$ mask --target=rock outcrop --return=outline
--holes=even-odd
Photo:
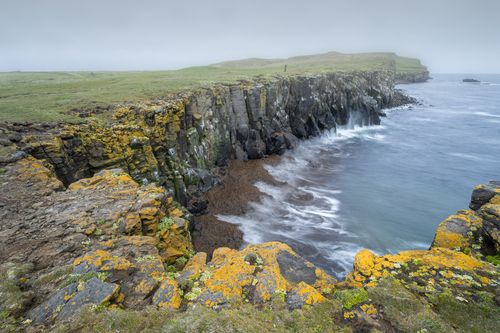
[[[27,325],[43,328],[53,323],[72,321],[89,309],[114,309],[139,310],[154,306],[162,311],[192,311],[198,306],[219,310],[237,309],[246,304],[270,308],[281,302],[290,310],[322,304],[334,311],[335,322],[341,325],[389,330],[413,331],[421,328],[438,331],[455,331],[457,317],[469,311],[479,318],[464,324],[472,330],[493,331],[499,299],[498,236],[500,185],[495,181],[474,188],[469,210],[458,211],[440,224],[430,249],[379,256],[366,249],[356,255],[354,268],[345,281],[338,282],[299,256],[287,245],[276,242],[248,246],[240,251],[227,248],[218,248],[207,263],[207,253],[193,253],[189,232],[189,215],[161,188],[154,185],[140,185],[121,170],[104,170],[91,177],[71,183],[66,190],[47,165],[31,157],[27,157],[6,166],[0,177],[5,190],[0,196],[4,223],[0,232],[2,238],[1,293],[2,328],[18,331]],[[449,317],[445,314],[452,310],[459,313]]]
[[[271,242],[257,245],[251,245],[240,251],[227,248],[219,248],[214,251],[211,261],[206,264],[203,260],[207,254],[200,252],[194,257],[180,274],[177,280],[185,292],[184,298],[190,303],[199,303],[214,309],[226,308],[248,302],[255,304],[264,304],[271,301],[273,297],[283,297],[292,309],[326,301],[324,294],[333,293],[335,280],[318,268],[301,258],[287,245],[276,242]]]
[[[367,291],[366,297],[358,303],[358,313],[347,316],[362,316],[364,309],[360,307],[370,299],[386,312],[385,316],[377,315],[373,317],[389,320],[394,328],[405,331],[411,331],[424,328],[430,331],[493,331],[498,322],[500,299],[500,280],[499,259],[500,255],[498,239],[500,208],[500,185],[497,181],[476,186],[473,192],[470,205],[471,210],[462,210],[444,220],[438,227],[434,240],[429,250],[415,250],[379,256],[365,248],[356,254],[353,271],[349,273],[345,281],[337,284],[338,289],[362,288]],[[413,308],[414,314],[420,316],[420,323],[403,318],[394,311],[395,303],[401,309]],[[449,323],[463,322],[461,316],[469,320],[460,328]],[[474,313],[479,318],[470,318],[470,313]],[[430,321],[425,325],[424,320]]]
[[[167,276],[166,267],[181,269],[193,252],[189,230],[190,216],[163,188],[153,185],[139,185],[127,174],[120,170],[104,170],[89,178],[80,180],[70,185],[67,191],[48,166],[31,157],[27,157],[5,167],[0,177],[2,188],[0,195],[1,214],[0,237],[0,259],[3,264],[0,273],[14,276],[13,280],[1,285],[10,293],[1,309],[8,314],[18,314],[33,306],[27,317],[35,323],[46,323],[55,318],[68,318],[85,305],[121,304],[132,307],[148,304],[150,296]]]
[[[419,83],[425,82],[429,80],[430,78],[430,73],[426,70],[423,71],[415,73],[407,73],[401,72],[396,74],[396,81],[398,84]]]
[[[348,124],[355,125],[371,125],[380,123],[379,114],[381,108],[394,105],[400,94],[393,89],[394,75],[390,72],[361,72],[348,74],[336,73],[306,76],[277,77],[273,79],[248,81],[229,85],[216,84],[211,88],[194,90],[139,104],[122,106],[114,109],[113,119],[106,123],[91,123],[40,127],[21,124],[5,125],[2,130],[8,136],[16,139],[9,148],[11,153],[6,160],[14,160],[27,153],[52,165],[59,179],[67,185],[79,179],[89,177],[103,169],[120,168],[131,175],[133,179],[142,184],[154,182],[174,191],[177,200],[194,212],[203,209],[203,205],[197,205],[196,194],[212,186],[214,182],[215,169],[226,164],[229,159],[257,159],[269,154],[281,153],[295,145],[297,140],[317,135],[322,131]]]
[[[480,83],[481,81],[476,79],[470,78],[466,78],[462,80],[462,82],[467,83]]]

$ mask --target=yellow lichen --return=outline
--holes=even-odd
[[[110,252],[103,250],[97,250],[87,254],[82,257],[76,259],[73,263],[74,266],[78,266],[82,263],[89,265],[93,265],[97,267],[102,271],[113,270],[126,270],[132,268],[134,265],[126,259],[124,258],[112,255]]]
[[[304,297],[305,303],[305,304],[310,305],[323,302],[327,299],[319,293],[316,289],[304,282],[299,282],[297,286],[294,289],[300,296]]]
[[[374,305],[372,304],[362,304],[360,307],[363,312],[370,316],[375,317],[378,313],[378,312]]]

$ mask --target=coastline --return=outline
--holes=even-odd
[[[237,225],[217,219],[217,215],[242,215],[248,211],[250,202],[258,202],[264,194],[255,186],[256,181],[264,181],[273,184],[279,183],[268,173],[264,166],[266,164],[277,165],[281,159],[281,155],[273,155],[260,159],[243,161],[233,160],[229,161],[228,166],[223,169],[223,173],[221,179],[221,184],[212,188],[204,194],[204,198],[208,203],[207,213],[199,216],[195,216],[192,231],[193,244],[196,251],[206,252],[210,258],[215,249],[219,247],[226,247],[234,249],[239,249],[244,244],[243,239],[243,234]]]
[[[220,168],[219,177],[220,182],[199,196],[198,200],[208,203],[206,209],[202,213],[193,217],[191,232],[194,249],[198,252],[205,252],[210,260],[214,250],[220,247],[226,247],[232,249],[240,249],[245,245],[243,232],[237,224],[223,221],[216,216],[221,215],[241,216],[251,210],[250,203],[259,203],[262,197],[267,194],[261,192],[255,184],[260,181],[273,185],[278,185],[282,183],[277,180],[263,167],[268,164],[275,166],[281,162],[284,152],[293,150],[300,141],[278,154],[276,153],[259,158],[241,160],[237,159],[229,160],[227,166]],[[412,105],[420,103],[417,99],[406,94],[400,89],[394,88],[393,102],[388,106],[378,111],[382,121],[386,115],[384,110],[404,105]],[[416,77],[399,76],[397,84],[420,83],[425,82],[428,75],[428,71]],[[306,141],[315,137],[302,139]],[[318,137],[324,133],[317,133]]]

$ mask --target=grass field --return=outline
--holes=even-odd
[[[191,67],[178,70],[164,71],[126,72],[18,72],[0,73],[0,121],[71,121],[77,119],[66,112],[74,108],[89,108],[119,103],[132,102],[163,96],[169,93],[176,92],[189,88],[207,86],[213,83],[230,83],[242,79],[258,76],[269,77],[275,75],[315,74],[325,72],[389,69],[394,69],[399,72],[417,72],[424,68],[417,59],[405,58],[389,53],[344,54],[333,52],[324,54],[296,57],[285,59],[249,59],[225,62],[207,66]],[[286,74],[284,70],[285,64],[287,68]]]

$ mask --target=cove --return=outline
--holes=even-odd
[[[322,136],[304,141],[294,150],[286,153],[278,164],[264,166],[277,182],[259,181],[254,185],[264,194],[260,202],[251,202],[249,211],[240,215],[219,215],[221,220],[237,224],[243,232],[245,243],[256,243],[277,240],[285,242],[310,261],[334,275],[342,277],[351,269],[355,253],[364,247],[379,253],[393,253],[403,250],[429,247],[433,239],[436,226],[451,212],[467,206],[470,189],[476,184],[498,178],[500,158],[500,75],[478,76],[484,84],[474,85],[462,83],[460,75],[435,75],[433,80],[426,83],[408,84],[400,87],[409,95],[417,98],[422,104],[389,109],[380,126],[357,127],[347,125],[334,131],[325,132]]]

